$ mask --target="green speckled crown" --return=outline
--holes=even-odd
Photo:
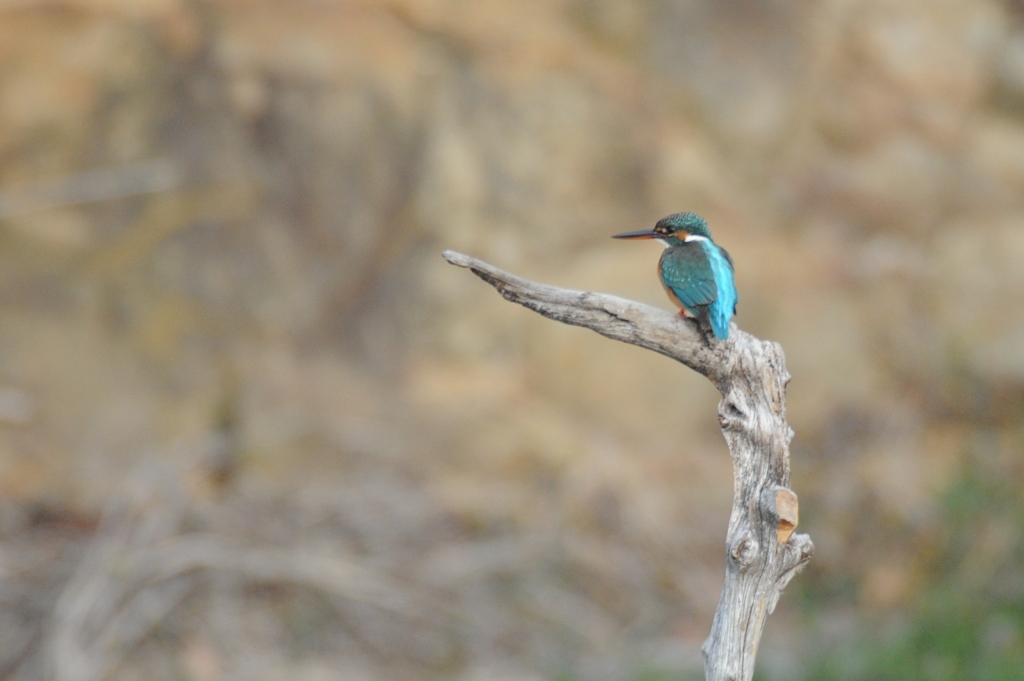
[[[673,234],[682,231],[699,236],[710,238],[710,232],[706,222],[703,218],[692,212],[683,212],[667,216],[659,220],[655,226],[654,231],[662,234]]]

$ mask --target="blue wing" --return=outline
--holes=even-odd
[[[728,253],[710,241],[701,240],[688,242],[678,246],[668,248],[663,254],[660,263],[660,272],[664,283],[688,313],[710,324],[716,336],[723,339],[728,338],[730,320],[735,311],[737,296],[733,278],[733,267]]]
[[[680,304],[693,316],[707,318],[703,310],[716,299],[718,294],[713,270],[707,254],[699,242],[691,242],[668,248],[663,252],[660,262],[660,271],[663,283],[675,296]]]

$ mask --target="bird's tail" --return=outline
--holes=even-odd
[[[710,305],[708,311],[710,324],[715,335],[720,339],[727,339],[729,335],[730,321],[736,303],[734,291],[727,291],[724,296],[720,294],[720,298]]]
[[[711,326],[716,337],[723,340],[728,338],[729,332],[729,327],[730,315],[728,313],[722,314],[717,310],[713,309],[710,316]]]

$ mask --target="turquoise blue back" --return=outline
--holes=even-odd
[[[707,256],[713,274],[718,296],[708,307],[709,316],[713,331],[718,338],[725,339],[729,337],[729,322],[734,313],[738,299],[737,291],[735,286],[733,269],[731,261],[725,251],[710,241],[702,241],[701,243]]]

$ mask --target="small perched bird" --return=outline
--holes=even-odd
[[[640,230],[618,234],[613,237],[623,239],[657,239],[665,244],[666,248],[659,261],[660,279],[670,299],[681,308],[680,315],[694,317],[710,327],[719,339],[728,339],[730,319],[735,313],[738,296],[735,286],[732,260],[726,251],[713,242],[705,220],[691,211],[669,215],[659,220],[652,230]]]

